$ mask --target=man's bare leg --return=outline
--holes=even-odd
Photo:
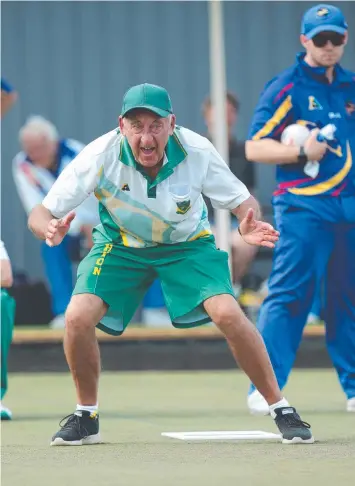
[[[204,307],[213,321],[224,334],[235,359],[266,400],[270,408],[270,413],[280,431],[283,443],[287,444],[300,443],[313,443],[314,439],[308,423],[302,421],[296,410],[290,406],[286,399],[282,397],[269,357],[261,336],[255,327],[246,317],[233,297],[227,294],[222,294],[207,299],[204,303]]]
[[[64,349],[67,361],[76,387],[77,401],[76,412],[66,417],[66,423],[61,423],[61,427],[52,438],[50,446],[76,446],[101,443],[99,428],[98,401],[98,386],[100,371],[100,353],[95,332],[95,328],[107,311],[107,305],[98,297],[91,294],[80,294],[72,297],[66,313],[66,323],[64,341]]]
[[[66,312],[66,323],[64,341],[64,349],[66,358],[75,384],[77,396],[77,403],[86,406],[95,405],[97,401],[99,376],[100,372],[100,356],[98,344],[95,332],[95,328],[107,311],[107,305],[98,296],[90,294],[81,294],[73,296]]]
[[[239,305],[231,295],[225,294],[212,297],[204,301],[204,307],[212,320],[224,335],[235,359],[267,401],[269,405],[273,404],[281,400],[282,396],[265,346],[261,336],[253,324],[249,321],[240,308]]]

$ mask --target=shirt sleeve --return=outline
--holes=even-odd
[[[209,147],[210,152],[209,157],[209,163],[205,180],[203,186],[202,191],[204,195],[210,198],[213,207],[217,209],[225,209],[232,210],[236,208],[244,201],[250,197],[250,194],[245,184],[235,177],[226,163],[211,143]]]
[[[76,158],[65,168],[53,185],[42,203],[51,213],[55,217],[60,218],[64,216],[69,212],[76,208],[91,195],[97,186],[99,167],[98,155],[93,155],[89,145],[80,152]]]
[[[69,234],[74,235],[79,235],[82,225],[88,225],[95,226],[100,223],[99,210],[98,200],[96,198],[92,193],[88,198],[83,201],[76,209],[76,217],[72,222],[70,227]]]
[[[3,242],[4,241],[0,240],[0,260],[9,260],[9,257]]]
[[[287,78],[282,76],[271,81],[266,86],[261,95],[252,120],[248,138],[252,140],[259,140],[265,138],[271,138],[279,141],[283,130],[286,126],[293,122],[294,118],[294,110],[292,98],[293,83],[288,76]]]

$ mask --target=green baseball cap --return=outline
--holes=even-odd
[[[143,108],[153,112],[162,117],[166,117],[173,113],[170,97],[166,89],[156,85],[145,83],[130,88],[124,96],[123,101],[121,116],[125,116],[131,110],[139,108]]]

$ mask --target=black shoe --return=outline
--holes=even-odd
[[[274,418],[275,422],[281,433],[282,437],[282,443],[286,444],[297,443],[314,443],[314,436],[313,438],[310,426],[307,422],[302,421],[300,417],[296,411],[294,407],[281,407],[274,410],[275,417]]]
[[[63,419],[59,424],[61,428],[52,438],[51,446],[76,445],[85,445],[101,443],[99,431],[99,416],[96,412],[92,413],[85,411],[78,411],[74,414],[69,415]],[[64,419],[67,422],[63,423]]]

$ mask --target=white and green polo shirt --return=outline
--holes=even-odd
[[[126,138],[117,130],[113,130],[90,143],[82,151],[65,169],[54,184],[42,203],[55,217],[60,218],[81,204],[93,192],[99,201],[99,207],[101,224],[96,227],[96,235],[101,234],[103,241],[139,248],[190,241],[211,234],[207,211],[202,194],[210,198],[214,208],[233,210],[250,196],[246,186],[234,176],[214,147],[207,139],[183,127],[177,127],[167,143],[163,165],[156,178],[152,180],[135,160]]]

